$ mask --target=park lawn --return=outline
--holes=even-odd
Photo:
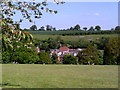
[[[99,39],[103,37],[108,38],[114,37],[118,37],[118,34],[111,34],[97,35],[72,35],[74,36],[70,35],[66,36],[58,35],[45,35],[37,34],[33,34],[34,39],[43,40],[45,40],[49,38],[55,38],[59,36],[59,38],[60,36],[62,40],[63,39],[65,41],[79,41],[80,39],[85,40],[89,40],[87,41]]]
[[[101,65],[102,66],[98,65],[50,65],[32,64],[3,64],[2,67],[2,82],[3,88],[118,88],[118,66],[110,65],[107,66]]]

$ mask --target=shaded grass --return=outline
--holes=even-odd
[[[3,65],[3,72],[2,77],[3,75],[2,81],[3,79],[3,84],[8,83],[13,86],[12,88],[16,87],[21,88],[118,88],[118,66],[96,66],[72,65],[41,65],[29,64],[31,65],[23,64],[25,65],[19,64],[17,65],[13,64],[6,64],[8,65]],[[3,85],[3,88],[8,88],[12,86],[7,85]],[[14,86],[17,85],[19,86]]]

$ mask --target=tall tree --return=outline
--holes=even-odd
[[[86,32],[87,28],[87,27],[83,27],[83,28]]]
[[[52,31],[52,26],[48,25],[46,25],[46,30],[48,31]]]
[[[56,28],[54,26],[53,31],[56,31]]]
[[[94,31],[94,27],[92,26],[91,26],[88,31]]]
[[[30,30],[34,30],[33,31],[37,30],[37,26],[36,25],[32,25],[30,28]]]
[[[115,29],[116,31],[120,31],[120,26],[116,26]]]
[[[75,28],[71,27],[70,26],[70,30],[73,30]]]
[[[118,60],[119,56],[120,49],[119,45],[119,41],[118,38],[110,38],[107,43],[104,49],[104,58],[103,56],[104,62],[102,62],[106,65],[112,65],[119,64],[120,60]]]
[[[94,46],[90,45],[91,46],[88,46],[86,50],[80,51],[78,54],[78,62],[81,64],[94,64],[92,63],[96,64],[99,64],[99,61],[98,52],[96,48]]]
[[[45,27],[44,26],[40,27],[39,31],[40,30],[41,31],[45,31]]]
[[[98,32],[99,30],[100,32],[101,28],[100,26],[96,26],[95,28]]]
[[[74,28],[74,30],[80,30],[80,25],[77,24]]]

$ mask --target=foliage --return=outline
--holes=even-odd
[[[27,50],[29,49],[23,48],[27,46],[28,48],[31,45],[33,37],[32,36],[29,32],[23,31],[21,31],[20,27],[20,23],[25,19],[29,20],[29,22],[32,22],[31,16],[34,15],[34,18],[41,18],[42,12],[42,10],[45,10],[46,12],[55,13],[56,15],[57,11],[50,10],[48,7],[45,7],[48,5],[46,1],[46,0],[40,2],[40,3],[20,1],[16,0],[16,2],[9,1],[0,2],[1,9],[0,10],[1,14],[1,18],[0,20],[1,24],[0,28],[2,32],[2,49],[4,54],[9,54],[9,53],[8,52],[12,53],[12,55],[13,57],[10,56],[10,60],[14,61],[14,60],[20,63],[34,63],[35,61],[35,57],[37,61],[37,56],[33,54],[31,56],[30,54],[34,52]],[[17,18],[20,20],[18,21],[14,21],[13,18],[16,14],[17,11],[21,12],[21,14],[22,18]],[[3,63],[4,62],[5,63],[9,62],[9,60],[7,61],[5,60],[9,59],[9,55],[8,56],[7,58],[5,55]],[[54,0],[55,3],[59,4],[63,4],[65,2],[62,2]],[[34,24],[31,28],[31,29],[36,30],[37,28]],[[18,50],[18,47],[24,49],[24,51],[20,52],[22,50]],[[17,53],[14,53],[15,52]]]
[[[45,31],[45,27],[43,26],[41,26],[39,30],[40,31]]]
[[[52,64],[56,64],[58,60],[58,56],[54,53],[53,52],[51,59]]]
[[[34,30],[33,31],[37,30],[37,26],[36,25],[32,25],[30,28],[30,30]]]
[[[60,47],[63,42],[61,38],[62,37],[57,36],[59,37],[54,38],[56,39],[52,38],[48,38],[47,40],[41,40],[35,39],[34,42],[35,46],[37,46],[41,49],[46,51],[50,51],[50,49],[56,49],[60,48]]]
[[[95,47],[99,50],[103,50],[105,46],[105,45],[107,42],[108,38],[117,37],[118,37],[118,34],[114,34],[98,35],[87,35],[77,36],[79,35],[73,36],[62,36],[58,35],[60,36],[56,35],[45,35],[33,34],[34,38],[35,38],[34,41],[35,46],[41,48],[39,49],[48,51],[51,49],[58,49],[63,46],[67,46],[67,47],[76,49],[79,48],[87,48],[88,44],[89,45],[97,46]]]
[[[26,39],[26,37],[30,36],[31,39],[32,35],[29,34],[25,35],[22,31],[21,33],[19,26],[20,28],[20,24],[23,20],[24,17],[26,19],[30,21],[28,22],[32,22],[31,17],[33,14],[35,18],[41,18],[42,12],[42,10],[46,10],[44,11],[52,13],[54,12],[56,15],[57,11],[50,10],[48,7],[45,7],[48,5],[46,1],[46,0],[43,1],[39,3],[32,2],[28,2],[22,1],[24,2],[18,1],[14,2],[10,1],[9,2],[5,1],[4,2],[0,2],[1,7],[0,12],[2,12],[2,16],[1,14],[2,18],[0,20],[1,23],[2,21],[1,25],[3,36],[3,45],[6,51],[9,48],[13,49],[14,46],[13,45],[14,40],[12,39],[17,39],[17,41],[21,43],[21,38],[24,39]],[[16,11],[20,11],[22,16],[24,16],[18,21],[13,21],[12,16],[13,18],[16,14]],[[54,0],[55,3],[60,4],[60,3],[62,4],[65,2],[62,2]],[[34,29],[38,29],[34,26],[36,25],[34,25],[30,28],[34,30]],[[14,31],[18,31],[15,34],[14,36]],[[11,28],[12,27],[14,28]],[[17,34],[19,35],[16,35]]]
[[[25,48],[27,47],[23,47],[21,48],[17,48],[15,52],[4,51],[2,52],[3,56],[2,55],[3,61],[2,59],[3,63],[9,63],[16,62],[20,64],[32,64],[36,62],[38,59],[39,61],[39,58],[35,49]]]
[[[21,12],[22,16],[23,16],[22,19],[19,20],[19,22],[22,22],[24,17],[26,19],[27,19],[31,22],[32,22],[31,17],[33,14],[34,16],[34,18],[41,18],[42,14],[42,10],[45,10],[46,12],[55,13],[56,15],[57,11],[50,10],[48,7],[45,7],[48,5],[46,1],[46,0],[43,1],[38,3],[32,2],[18,1],[16,0],[16,2],[8,1],[10,2],[4,1],[5,2],[0,2],[1,8],[0,12],[4,13],[2,14],[2,18],[3,18],[9,23],[14,23],[11,17],[15,15],[16,14],[16,10]],[[55,0],[53,1],[58,4],[62,4],[65,2],[57,1],[59,0]],[[17,23],[16,21],[15,23]]]
[[[98,32],[99,30],[100,32],[101,28],[100,26],[96,26],[95,28]]]
[[[115,29],[116,31],[120,31],[120,26],[116,26]]]
[[[94,27],[92,25],[89,29],[89,31],[94,31]]]
[[[80,25],[77,24],[74,28],[74,30],[80,30]]]
[[[78,55],[78,60],[79,64],[94,64],[92,63],[96,64],[99,64],[99,58],[97,53],[98,53],[97,49],[93,46],[91,45],[89,46],[84,50],[79,52]]]
[[[112,34],[118,34],[118,32],[114,30],[106,30],[102,31],[104,30],[98,31],[94,31],[90,30],[86,31],[78,30],[71,30],[67,31],[67,30],[62,31],[64,30],[59,31],[61,30],[53,31],[33,31],[27,30],[31,33],[34,34],[47,35],[60,35],[65,36],[69,36],[73,35],[71,36],[80,35],[99,35]]]
[[[99,60],[97,61],[99,61],[99,65],[103,65],[103,58],[104,52],[102,51],[98,51],[98,54],[97,52]]]
[[[77,58],[75,56],[69,55],[65,55],[63,58],[63,59],[62,63],[65,64],[77,64]]]
[[[39,54],[38,52],[39,60],[36,61],[37,64],[50,64],[51,62],[50,56],[49,53],[45,52],[40,52]]]
[[[83,28],[86,32],[87,28],[87,27],[83,27]]]
[[[1,27],[2,25],[2,49],[3,51],[12,50],[16,50],[14,49],[18,46],[22,46],[26,44],[27,45],[29,45],[32,41],[33,37],[32,36],[29,32],[21,31],[19,29],[15,29],[14,31],[14,27],[9,25],[5,20],[2,20]]]
[[[110,65],[112,65],[119,64],[120,60],[119,62],[119,54],[120,50],[119,45],[119,39],[117,38],[113,38],[109,39],[104,49],[104,64],[107,65],[105,64]]]
[[[3,52],[2,53],[2,63],[6,63],[4,64],[9,63],[12,62],[10,60],[10,56],[11,56],[10,52],[5,51]]]
[[[46,27],[46,31],[52,31],[52,26],[48,25]]]

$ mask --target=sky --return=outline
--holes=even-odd
[[[118,3],[116,2],[65,2],[67,3],[57,5],[57,4],[49,2],[48,5],[49,8],[53,10],[57,10],[59,12],[56,14],[52,14],[44,12],[43,13],[42,18],[38,19],[32,19],[35,21],[35,25],[37,25],[38,29],[42,26],[50,25],[57,28],[58,29],[66,29],[72,27],[73,27],[78,24],[82,27],[80,28],[86,27],[91,28],[89,27],[99,25],[101,26],[103,30],[110,30],[112,28],[116,27],[118,24]],[[22,24],[21,22],[21,28],[30,28],[30,26],[34,25],[34,23],[30,23],[26,20],[24,20]],[[18,17],[20,17],[20,15],[16,15],[14,19],[17,20]]]

